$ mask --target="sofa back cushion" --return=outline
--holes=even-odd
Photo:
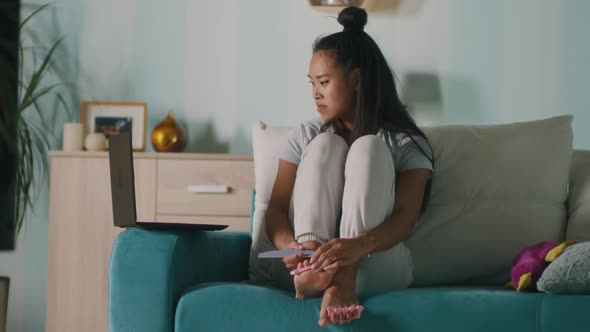
[[[257,259],[258,253],[275,249],[267,235],[265,229],[265,217],[266,211],[278,169],[278,158],[280,151],[284,148],[287,143],[287,139],[292,127],[268,126],[262,122],[257,122],[254,126],[252,130],[254,161],[255,177],[255,190],[254,207],[251,230],[252,234],[252,243],[250,252],[249,267],[249,276],[251,280],[262,282],[270,282],[273,264],[282,264],[279,259]]]
[[[523,248],[538,242],[548,240],[563,240],[565,235],[567,190],[572,149],[571,116],[561,116],[537,121],[485,126],[443,126],[423,128],[433,147],[435,158],[435,171],[429,206],[421,217],[413,235],[407,242],[413,254],[415,285],[426,285],[464,283],[502,283],[508,281],[512,258]]]
[[[590,241],[590,150],[575,150],[573,154],[570,178],[570,189],[567,206],[568,210],[567,239],[579,241]]]
[[[423,128],[432,145],[435,158],[435,169],[429,206],[421,217],[412,236],[406,243],[413,253],[415,285],[431,285],[473,282],[498,283],[508,281],[512,258],[524,247],[545,240],[562,240],[565,235],[566,210],[565,205],[572,148],[571,116],[562,116],[538,121],[490,126],[440,126]],[[278,153],[286,143],[291,127],[272,127],[260,122],[253,127],[253,144],[256,186],[255,210],[253,217],[250,275],[252,280],[269,281],[273,264],[279,264],[280,260],[266,260],[256,259],[258,252],[274,249],[266,234],[264,216],[278,167]]]

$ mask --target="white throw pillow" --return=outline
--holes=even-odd
[[[435,168],[430,203],[410,238],[406,243],[411,250],[414,262],[414,286],[460,283],[503,283],[508,280],[512,259],[519,251],[533,243],[549,240],[564,241],[566,225],[566,203],[572,148],[572,116],[561,116],[542,120],[509,124],[482,126],[444,126],[423,128],[433,147],[435,158]]]
[[[265,215],[266,211],[278,169],[278,157],[280,152],[286,146],[288,137],[292,127],[269,127],[264,122],[259,122],[254,125],[252,134],[253,142],[254,163],[255,175],[255,188],[256,192],[255,201],[255,208],[252,221],[252,243],[250,252],[249,269],[249,275],[251,280],[259,282],[267,282],[271,281],[271,269],[275,259],[257,259],[258,253],[275,249],[267,235],[265,229]]]
[[[252,134],[255,172],[255,185],[256,193],[255,202],[263,204],[267,204],[270,199],[270,197],[278,168],[278,156],[287,143],[288,135],[294,127],[278,126],[268,126],[263,122],[258,121],[254,126]]]

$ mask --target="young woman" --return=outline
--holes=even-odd
[[[282,153],[266,216],[266,232],[277,249],[295,248],[316,250],[311,258],[294,255],[283,259],[285,269],[273,272],[277,281],[289,280],[285,287],[294,286],[297,299],[323,295],[319,322],[321,326],[338,323],[343,324],[360,317],[361,308],[357,297],[407,287],[413,280],[411,254],[403,242],[408,238],[426,202],[434,163],[430,146],[425,136],[409,115],[397,94],[393,75],[379,47],[363,29],[367,21],[367,14],[363,9],[348,7],[339,14],[338,20],[344,27],[343,31],[326,36],[316,41],[309,67],[309,76],[314,99],[320,118],[303,123],[292,132]]]

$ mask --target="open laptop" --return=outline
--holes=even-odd
[[[127,131],[119,134],[110,136],[108,140],[112,201],[113,217],[115,226],[124,228],[131,227],[138,227],[147,229],[168,230],[187,230],[196,231],[209,230],[209,231],[226,229],[229,225],[213,224],[187,224],[160,222],[145,222],[137,221],[134,178],[133,156],[131,136],[131,132]]]

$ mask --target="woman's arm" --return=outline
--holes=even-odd
[[[398,189],[395,195],[394,209],[390,218],[378,226],[354,238],[344,238],[332,239],[320,247],[312,257],[311,261],[315,269],[331,269],[356,263],[362,258],[373,252],[383,251],[392,248],[409,237],[420,214],[425,190],[430,170],[426,169],[413,169],[401,173],[398,180]]]
[[[273,187],[268,207],[266,213],[265,229],[268,236],[276,248],[281,249],[285,249],[293,247],[296,243],[294,237],[294,233],[289,221],[288,216],[291,198],[295,183],[295,179],[298,167],[298,165],[292,163],[284,160],[279,160],[279,164],[276,178]]]
[[[426,169],[413,169],[401,173],[398,180],[398,189],[395,195],[395,199],[394,208],[391,216],[388,220],[376,227],[360,235],[366,254],[390,249],[406,239],[411,235],[416,222],[419,218],[422,206],[423,198],[430,170]]]

